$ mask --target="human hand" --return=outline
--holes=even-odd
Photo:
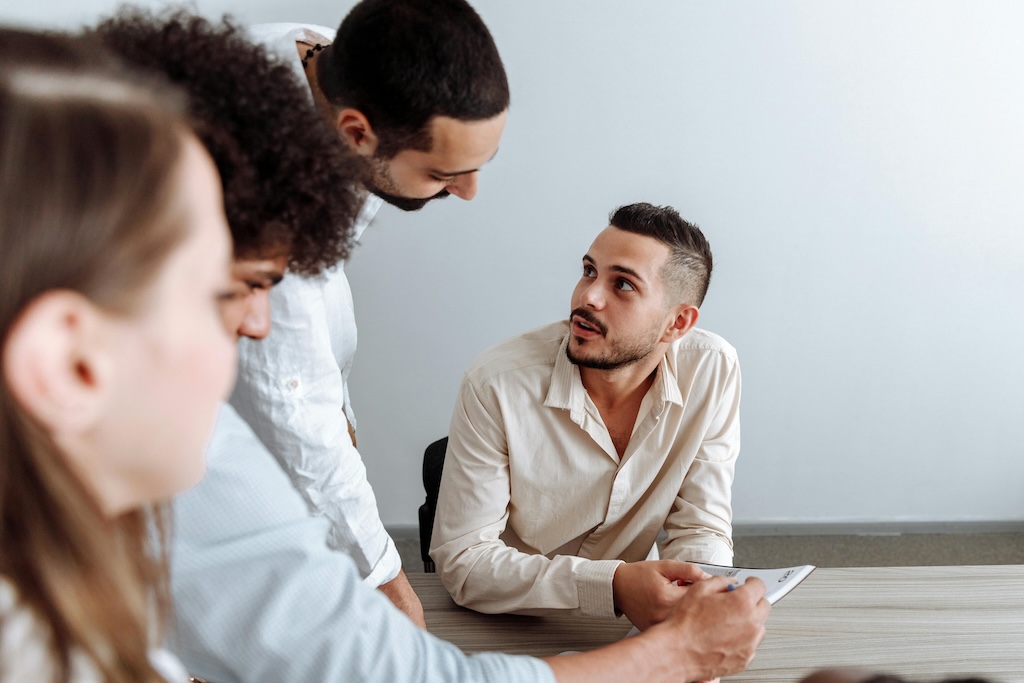
[[[624,563],[617,568],[613,577],[613,596],[615,607],[624,614],[641,631],[664,620],[674,606],[686,592],[690,584],[709,578],[708,574],[695,565],[672,560],[659,560]]]
[[[378,590],[385,594],[391,602],[403,612],[419,627],[425,630],[426,626],[421,602],[409,582],[404,570],[400,570],[399,574],[392,580],[379,586]]]
[[[764,624],[772,608],[765,598],[765,584],[757,578],[751,578],[733,590],[727,589],[731,582],[723,577],[713,577],[690,586],[658,630],[672,632],[669,640],[677,649],[679,669],[687,672],[686,680],[708,680],[742,671],[748,666],[765,634]]]

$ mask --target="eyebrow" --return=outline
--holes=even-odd
[[[645,279],[638,273],[634,270],[624,266],[613,265],[609,267],[610,271],[626,274],[638,280],[640,283],[647,284]],[[587,262],[595,266],[598,264],[587,254],[582,257],[584,262]]]
[[[243,279],[259,280],[262,284],[267,284],[272,287],[280,283],[284,278],[284,274],[278,271],[266,270],[258,270],[243,274]]]
[[[472,169],[453,172],[444,171],[436,168],[427,170],[430,173],[438,176],[447,177],[455,177],[472,173],[479,171],[482,166]],[[494,159],[497,156],[498,150],[497,148],[494,153],[484,164],[485,165]]]

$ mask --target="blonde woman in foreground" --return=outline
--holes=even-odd
[[[94,70],[12,61],[9,50],[0,61],[0,313],[3,376],[0,403],[0,681],[147,682],[187,679],[175,658],[157,647],[166,615],[166,563],[154,530],[162,528],[159,503],[197,482],[204,472],[203,451],[218,409],[233,380],[235,345],[218,316],[218,298],[226,287],[231,250],[216,173],[205,152],[170,104],[147,88]],[[58,53],[76,53],[72,43],[37,35]]]

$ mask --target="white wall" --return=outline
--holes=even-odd
[[[414,525],[421,498],[420,463],[423,446],[445,433],[462,369],[480,350],[506,337],[566,315],[581,256],[616,205],[639,200],[671,204],[702,226],[716,254],[716,268],[701,324],[724,335],[739,349],[744,376],[743,447],[734,491],[736,522],[1024,521],[1024,361],[1019,350],[1024,333],[1024,55],[1024,5],[1017,2],[708,2],[588,0],[474,0],[505,57],[514,101],[501,151],[483,174],[480,195],[469,205],[453,198],[410,215],[384,208],[349,265],[362,341],[352,383],[361,445],[386,525]],[[229,10],[245,21],[306,20],[335,25],[351,3],[261,1],[224,0],[199,4],[205,14]],[[0,11],[5,20],[68,26],[90,21],[114,3],[39,1]]]

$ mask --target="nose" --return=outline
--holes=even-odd
[[[604,298],[602,288],[595,279],[588,284],[584,285],[580,293],[580,305],[597,310],[603,309]]]
[[[446,188],[450,194],[454,195],[466,201],[472,200],[477,193],[478,187],[478,171],[474,171],[456,177]]]
[[[268,289],[257,289],[251,293],[247,299],[246,311],[238,330],[238,334],[255,340],[260,340],[266,337],[271,329],[271,321],[269,295]]]

